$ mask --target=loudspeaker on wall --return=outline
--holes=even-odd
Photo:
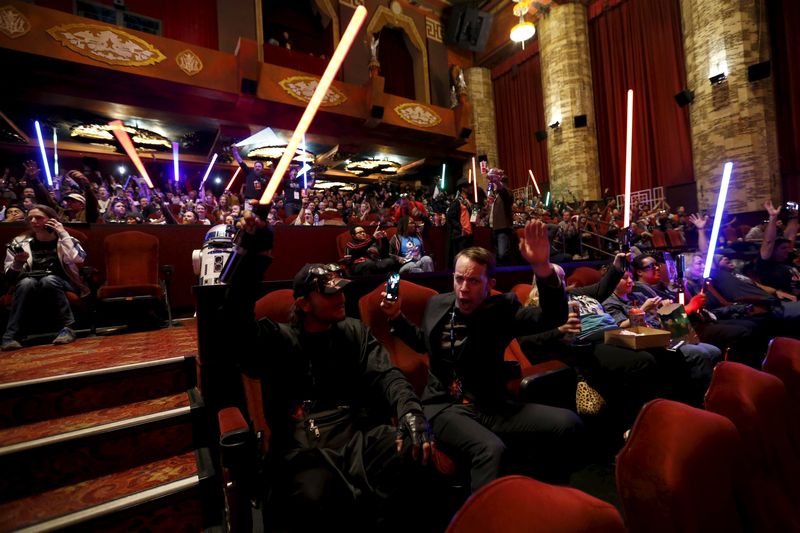
[[[766,78],[770,76],[771,66],[771,62],[769,60],[762,62],[758,63],[748,66],[748,81],[751,82],[758,81]]]
[[[689,104],[694,100],[694,92],[689,90],[685,89],[675,95],[674,97],[677,103],[680,107],[684,107]]]
[[[583,114],[584,115],[578,115],[574,117],[574,127],[577,128],[587,127],[587,115]]]
[[[537,141],[542,141],[546,139],[547,138],[547,134],[546,130],[537,130],[535,133],[535,137]]]

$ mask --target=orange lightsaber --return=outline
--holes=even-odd
[[[359,6],[355,11],[335,51],[291,137],[260,201],[261,205],[271,203],[273,197],[296,151],[311,123],[322,101],[329,89],[333,80],[367,16],[367,9],[363,6]]]
[[[624,222],[623,227],[628,228],[631,222],[630,218],[631,176],[632,140],[633,116],[633,92],[630,88],[627,93],[627,116],[625,166],[625,188],[624,211]]]
[[[477,179],[476,160],[474,156],[472,159],[472,172],[474,179],[473,178],[474,196],[474,200],[477,205],[478,201],[478,192]]]
[[[472,183],[472,169],[468,169],[468,183]]]
[[[148,187],[152,189],[154,187],[150,178],[128,134],[122,121],[118,120],[110,121],[109,123],[112,132],[124,149],[126,153],[137,169],[140,175],[145,181]]]
[[[536,181],[533,173],[532,170],[529,169],[529,173],[535,187],[536,188],[537,196],[541,196],[540,190]]]
[[[237,168],[237,169],[228,183],[224,191],[228,191],[233,184],[237,176],[241,170],[241,167]]]

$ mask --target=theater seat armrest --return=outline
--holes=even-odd
[[[167,278],[171,277],[174,273],[175,269],[174,265],[165,264],[160,267],[160,272],[163,276]]]
[[[557,361],[553,361],[527,368],[520,382],[518,397],[520,401],[531,403],[537,403],[575,410],[576,376],[574,369]]]

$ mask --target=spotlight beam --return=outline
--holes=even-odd
[[[362,5],[356,9],[347,27],[304,112],[260,200],[260,204],[270,204],[275,193],[304,135],[308,129],[323,99],[326,95],[335,77],[367,16],[367,9]]]
[[[150,189],[154,188],[153,184],[126,130],[125,131],[123,122],[119,120],[108,122],[112,132],[125,151],[128,156]]]

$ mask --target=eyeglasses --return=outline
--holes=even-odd
[[[654,263],[649,265],[641,267],[641,270],[656,270],[660,269],[660,265],[658,263]]]
[[[478,286],[481,282],[480,278],[471,277],[467,277],[459,274],[454,274],[454,280],[457,285],[462,285],[466,283],[468,287],[474,287]]]

